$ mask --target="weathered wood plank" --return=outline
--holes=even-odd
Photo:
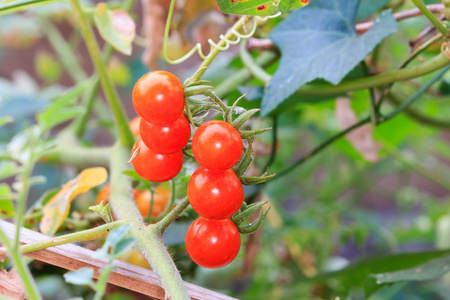
[[[96,259],[92,258],[94,251],[72,244],[67,244],[25,254],[27,256],[40,261],[69,270],[76,270],[83,267],[92,267],[95,271],[94,277],[99,278],[98,269],[106,267],[107,263],[106,259]],[[160,281],[156,273],[150,270],[124,262],[117,259],[114,263],[116,268],[108,278],[108,282],[121,287],[159,299],[164,299],[165,294]],[[190,295],[193,299],[206,300],[236,300],[236,299],[189,283],[185,282],[186,287]],[[22,244],[27,244],[50,239],[51,237],[45,235],[22,227],[20,234],[20,240]],[[14,239],[16,226],[5,221],[0,220],[0,226],[9,238]]]

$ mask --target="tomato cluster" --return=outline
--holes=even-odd
[[[175,177],[181,170],[183,163],[183,154],[182,149],[188,144],[191,134],[191,129],[189,123],[183,114],[184,106],[183,86],[176,76],[168,72],[162,71],[153,71],[142,76],[134,87],[132,95],[133,104],[136,111],[141,118],[139,126],[140,138],[135,144],[132,151],[134,159],[132,161],[135,170],[140,176],[149,181],[156,182],[162,182],[167,181]]]
[[[189,228],[186,237],[186,248],[189,255],[198,265],[209,268],[217,268],[225,266],[233,260],[238,254],[241,242],[239,232],[236,226],[229,218],[239,210],[244,200],[244,190],[238,178],[231,168],[239,161],[243,148],[242,140],[237,130],[231,125],[223,121],[208,121],[200,126],[194,134],[192,142],[192,149],[194,156],[201,166],[192,176],[188,184],[188,195],[191,206],[200,216]]]

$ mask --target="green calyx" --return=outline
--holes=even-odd
[[[270,208],[270,207],[264,211],[261,207],[268,203],[267,201],[263,202],[254,203],[248,206],[244,203],[240,210],[234,215],[231,219],[237,227],[239,232],[243,234],[252,234],[260,227]],[[258,218],[253,222],[247,225],[246,222],[256,211],[260,210]]]

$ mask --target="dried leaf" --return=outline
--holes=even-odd
[[[142,56],[142,62],[146,65],[153,69],[158,69],[156,62],[156,60],[159,54],[163,44],[163,40],[165,25],[170,5],[170,1],[156,0],[141,0],[143,11],[143,30],[142,34],[146,39],[147,43],[146,48]]]
[[[84,170],[74,179],[66,183],[58,193],[50,199],[43,209],[43,216],[40,223],[40,229],[42,233],[53,236],[69,214],[71,202],[80,194],[84,193],[97,186],[105,182],[107,178],[107,171],[103,168],[92,168]]]
[[[346,135],[346,138],[361,155],[368,161],[373,162],[377,161],[379,157],[378,154],[380,147],[373,139],[372,135],[373,131],[373,127],[372,124],[366,124],[354,130]],[[335,114],[339,125],[342,130],[343,130],[353,125],[358,122],[358,118],[352,108],[350,99],[344,97],[336,98]]]
[[[15,271],[8,272],[5,270],[0,271],[0,295],[6,297],[17,299],[26,299],[25,291],[20,278]]]

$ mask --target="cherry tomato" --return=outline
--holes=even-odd
[[[140,133],[139,132],[139,126],[141,118],[139,117],[134,117],[129,123],[130,128],[132,132],[135,137],[139,137]]]
[[[187,190],[190,203],[194,209],[200,216],[211,219],[225,219],[230,217],[236,213],[240,208],[244,200],[244,190],[239,180],[235,174],[231,169],[225,170],[212,170],[201,167],[194,172],[189,181]]]
[[[212,220],[200,217],[192,223],[187,232],[185,241],[186,249],[192,260],[199,265],[206,268],[220,268],[230,263],[237,255],[239,251],[241,242],[239,233],[235,225],[230,219],[216,220]]]
[[[229,169],[237,163],[241,156],[243,148],[242,140],[236,129],[231,125],[223,121],[215,120],[204,123],[198,128],[193,137],[192,146],[192,150],[195,157],[199,164],[209,169],[219,169],[224,170]]]
[[[155,71],[146,74],[139,79],[133,90],[132,97],[134,108],[139,115],[148,122],[154,124],[166,124],[175,121],[182,113],[184,109],[184,98],[182,85],[176,76],[168,72],[162,71]]]
[[[151,217],[156,217],[160,215],[165,209],[168,203],[171,198],[171,192],[168,188],[159,185],[155,189],[153,195],[153,204]],[[147,217],[149,213],[151,202],[151,192],[148,190],[141,191],[134,189],[133,192],[133,197],[135,201],[137,207],[140,213],[143,217]],[[97,193],[96,202],[97,205],[103,202],[103,206],[107,204],[110,194],[110,186],[111,185],[107,184]]]
[[[143,119],[141,119],[139,127],[140,135],[146,146],[155,152],[164,154],[167,153],[173,153],[182,150],[188,143],[191,135],[191,131],[189,123],[185,116],[182,114],[173,122],[166,124],[160,125],[148,123]]]
[[[154,190],[153,195],[153,204],[151,216],[156,217],[160,215],[165,210],[168,203],[171,198],[171,191],[165,187],[161,186],[157,186]],[[142,191],[139,191],[135,198],[136,205],[140,212],[143,217],[147,217],[150,209],[152,196],[150,190],[146,190]]]
[[[132,162],[134,169],[140,176],[149,181],[156,182],[162,182],[167,181],[175,177],[181,170],[183,163],[183,152],[179,151],[174,153],[166,154],[159,154],[152,151],[139,139],[135,144],[133,148],[132,153],[140,147],[140,151]]]

